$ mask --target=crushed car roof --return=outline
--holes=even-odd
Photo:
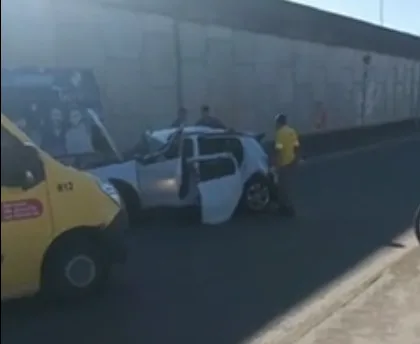
[[[255,134],[249,133],[239,132],[229,129],[218,129],[202,126],[187,126],[183,128],[183,133],[190,135],[195,135],[199,134],[201,135],[226,134],[237,135],[252,136]],[[169,129],[164,129],[152,131],[149,134],[161,141],[167,141],[169,137],[175,133],[180,128],[167,128]]]

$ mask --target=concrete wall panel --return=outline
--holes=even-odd
[[[2,67],[36,66],[55,67],[84,67],[93,68],[100,84],[108,124],[119,143],[124,146],[134,144],[143,129],[166,126],[172,121],[180,99],[191,113],[191,122],[195,121],[202,103],[208,103],[215,113],[227,123],[240,129],[271,132],[274,113],[283,112],[289,114],[291,122],[304,132],[331,130],[361,125],[368,125],[404,119],[415,115],[420,116],[420,62],[372,53],[370,66],[364,66],[363,59],[367,52],[235,30],[213,25],[202,25],[185,22],[179,23],[179,41],[174,20],[164,16],[85,4],[39,0],[35,3],[29,0],[2,1]]]
[[[55,36],[55,23],[53,19],[53,9],[50,5],[49,0],[41,0],[37,1],[23,0],[9,1],[1,2],[1,64],[13,67],[25,66],[50,65],[56,65]]]

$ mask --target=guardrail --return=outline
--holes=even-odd
[[[420,122],[416,119],[405,120],[405,121],[390,123],[374,126],[370,126],[327,132],[303,134],[301,138],[302,153],[305,158],[343,151],[365,146],[396,138],[411,136],[417,133],[420,135]],[[263,144],[268,152],[274,145],[272,141],[268,141]]]

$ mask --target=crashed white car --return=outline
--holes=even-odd
[[[182,129],[167,129],[144,133],[142,142],[127,155],[127,161],[101,167],[90,171],[101,178],[111,181],[120,192],[129,211],[137,213],[139,209],[144,210],[161,207],[177,208],[198,205],[201,209],[202,223],[215,224],[229,220],[239,206],[253,212],[261,212],[266,210],[272,200],[274,186],[270,175],[268,157],[255,135],[205,127],[186,127]]]
[[[205,127],[188,127],[176,129],[167,129],[144,133],[140,144],[124,154],[120,153],[106,129],[93,109],[88,108],[83,115],[83,124],[88,130],[82,131],[92,143],[84,153],[67,151],[64,155],[58,155],[47,147],[42,147],[61,162],[88,171],[102,180],[110,183],[117,189],[126,208],[131,222],[136,223],[146,211],[155,208],[179,208],[200,207],[202,223],[215,224],[229,220],[238,208],[246,209],[255,212],[265,211],[276,194],[274,182],[269,171],[268,156],[255,135]]]

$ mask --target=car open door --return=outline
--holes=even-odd
[[[202,222],[206,224],[219,224],[229,220],[235,212],[241,197],[243,187],[242,178],[239,171],[237,162],[233,155],[226,153],[199,157],[193,160],[198,174],[198,187],[200,195],[201,215]]]
[[[137,158],[138,166],[137,170],[139,183],[139,188],[142,195],[142,202],[144,207],[168,206],[170,207],[179,206],[180,202],[179,195],[179,190],[182,176],[181,169],[181,154],[183,133],[181,128],[173,136],[160,150],[147,155],[143,156]]]

